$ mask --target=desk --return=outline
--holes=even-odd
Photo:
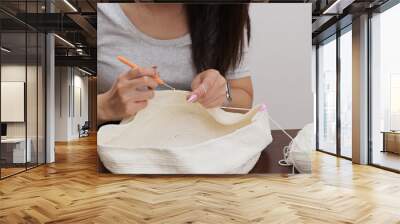
[[[7,163],[21,163],[30,162],[31,160],[31,146],[32,142],[30,138],[27,138],[27,139],[26,143],[24,138],[4,138],[6,139],[1,139],[1,150],[2,150],[1,154],[2,158],[0,159],[4,159]],[[26,153],[25,150],[25,145],[27,145],[26,150]]]
[[[400,131],[384,131],[383,134],[383,148],[382,152],[390,152],[400,154]]]

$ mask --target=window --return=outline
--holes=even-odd
[[[390,74],[390,130],[396,131],[400,130],[400,73],[396,73],[398,74]]]
[[[336,153],[336,74],[336,41],[335,37],[333,37],[325,43],[319,45],[318,50],[318,98],[318,149],[324,151],[332,153]]]
[[[371,125],[370,129],[372,145],[370,151],[370,160],[372,164],[396,170],[400,170],[400,79],[400,65],[399,61],[400,43],[400,31],[399,27],[400,21],[400,3],[381,13],[374,14],[371,20],[371,55],[372,61],[371,82],[370,115]]]
[[[2,129],[1,133],[2,137],[0,147],[0,178],[4,178],[37,166],[41,164],[45,163],[45,60],[46,56],[45,47],[45,34],[33,28],[14,18],[13,15],[18,13],[22,16],[26,13],[40,13],[45,2],[43,1],[25,2],[19,1],[18,8],[8,14],[0,12],[0,16],[3,21],[0,25],[0,45],[1,49],[0,66],[0,81],[1,103],[0,107],[1,117],[0,121]],[[0,7],[15,5],[15,2],[0,2]]]
[[[345,157],[352,158],[352,37],[351,26],[349,26],[343,33],[340,37],[340,123],[340,154]]]
[[[318,150],[334,154],[349,159],[352,157],[352,26],[348,25],[337,33],[321,43],[318,48],[318,55],[317,60],[318,66],[318,109]]]

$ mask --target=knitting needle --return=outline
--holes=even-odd
[[[163,81],[164,80],[159,79],[162,83],[161,84],[169,88],[174,91],[176,90],[176,89]]]
[[[159,81],[162,82],[163,85],[175,91],[176,89],[163,81],[164,80],[159,79],[160,76],[158,70],[157,72],[157,67],[158,66],[154,65],[152,67],[154,71],[156,77],[158,77]]]
[[[158,66],[152,66],[152,67],[154,70],[156,75],[154,76],[153,77],[157,83],[165,86],[173,90],[175,90],[175,88],[169,85],[159,78],[158,72],[156,71],[157,67]],[[129,60],[122,56],[118,56],[117,59],[121,62],[125,64],[133,69],[136,69],[138,66],[135,64],[129,61]],[[237,110],[244,111],[250,111],[251,109],[246,108],[228,107],[223,107],[225,106],[219,108],[224,109]],[[265,111],[266,109],[266,105],[264,104],[262,104],[259,110],[261,111]],[[190,98],[189,101],[190,103]]]
[[[121,62],[128,66],[132,69],[136,69],[138,66],[135,64],[129,61],[129,60],[122,56],[118,56],[117,59]],[[152,77],[158,84],[163,85],[173,90],[175,90],[175,88],[171,86],[166,83],[161,79],[160,78],[159,76],[154,76]]]
[[[234,110],[245,111],[250,111],[251,109],[246,108],[242,108],[230,107],[226,107],[224,106],[219,108],[224,109]]]
[[[223,106],[219,108],[224,109],[235,110],[244,111],[249,111],[252,109],[246,108],[230,107]],[[266,106],[265,104],[261,104],[259,110],[260,111],[264,111],[266,110]]]

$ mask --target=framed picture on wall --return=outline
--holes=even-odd
[[[21,82],[17,81],[13,82],[9,82],[3,81],[5,82],[1,82],[1,122],[24,122],[24,115],[25,109],[24,111],[25,93],[25,82]]]

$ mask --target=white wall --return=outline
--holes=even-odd
[[[79,137],[78,129],[77,128],[78,124],[82,126],[86,120],[87,122],[88,120],[88,80],[87,76],[84,77],[79,71],[75,70],[74,81],[73,86],[74,84],[74,96],[72,96],[74,99],[74,103],[75,105],[73,109],[76,112],[72,113],[73,117],[71,126],[72,126],[71,135],[72,133],[73,138],[75,138]],[[79,110],[79,109],[81,109],[81,114]],[[80,90],[80,93],[77,91]],[[81,102],[78,101],[80,100]]]
[[[311,62],[312,47],[311,26],[311,4],[268,4],[252,3],[250,9],[250,14],[252,29],[252,39],[249,52],[249,64],[253,79],[253,83],[255,91],[255,103],[266,103],[270,114],[285,129],[301,129],[305,124],[313,122],[313,98]],[[273,130],[278,128],[272,126]]]
[[[79,117],[81,122],[87,121],[88,119],[88,78],[87,76],[75,75],[75,86],[80,88],[81,90],[82,98],[81,96],[82,103],[81,101],[82,107],[82,116]]]
[[[82,73],[77,70],[70,67],[56,67],[55,94],[55,141],[69,141],[78,138],[78,124],[83,125],[88,119],[88,78],[83,76]],[[80,114],[77,105],[82,105],[82,114]],[[80,89],[81,103],[78,102],[79,97],[76,97],[80,94],[76,91]]]
[[[36,92],[36,88],[31,88],[36,86],[37,81],[32,79],[31,75],[34,74],[36,75],[36,67],[32,66],[29,66],[13,64],[9,64],[1,66],[1,81],[18,82],[23,82],[27,83],[25,79],[26,77],[26,71],[28,75],[27,98],[27,107],[31,107],[27,109],[27,122],[8,122],[7,129],[7,133],[8,137],[25,137],[25,126],[28,125],[28,136],[33,133],[37,134],[36,133],[37,117],[36,110],[37,104]],[[1,108],[1,110],[8,110],[11,108]],[[24,109],[22,106],[22,111],[24,114]],[[39,105],[40,108],[43,105]]]
[[[24,96],[21,97],[23,102],[14,102],[21,105],[18,107],[12,107],[3,105],[3,101],[1,109],[3,113],[18,113],[23,116],[26,111],[26,120],[22,118],[22,122],[7,122],[7,137],[12,138],[16,137],[19,138],[27,136],[31,145],[30,144],[32,160],[36,162],[37,157],[39,163],[43,163],[45,158],[44,154],[45,146],[45,123],[44,106],[45,94],[43,77],[45,77],[42,71],[42,66],[33,66],[29,65],[27,66],[19,64],[3,64],[1,67],[1,81],[4,82],[24,82],[26,89],[26,106],[25,108]],[[2,99],[8,97],[4,91],[2,87]],[[18,90],[20,94],[24,94],[24,88]]]
[[[55,141],[68,141],[69,137],[68,132],[69,134],[69,127],[68,123],[69,117],[69,97],[68,93],[69,79],[68,71],[69,71],[67,67],[56,67],[55,70]]]

